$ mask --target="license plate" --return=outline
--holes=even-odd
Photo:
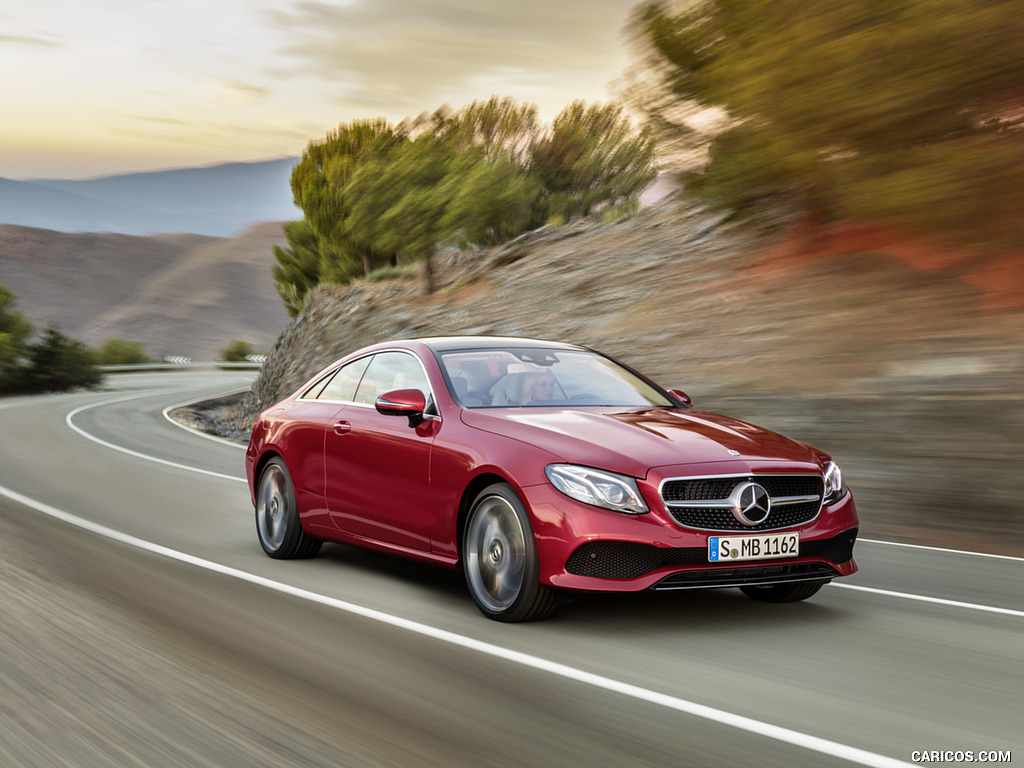
[[[708,562],[756,560],[792,557],[799,555],[799,536],[796,532],[782,534],[719,536],[708,537]]]

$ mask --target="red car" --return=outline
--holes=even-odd
[[[856,572],[853,550],[859,524],[854,502],[837,465],[823,452],[756,426],[694,408],[684,392],[664,389],[610,357],[584,347],[520,338],[452,337],[389,342],[362,349],[330,365],[291,396],[263,412],[254,425],[245,460],[260,543],[271,558],[314,556],[324,541],[333,541],[463,570],[471,595],[485,616],[504,621],[536,620],[550,614],[563,593],[738,587],[753,599],[779,603],[807,599],[833,578]]]

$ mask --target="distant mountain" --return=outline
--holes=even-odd
[[[191,233],[223,237],[237,235],[254,224],[265,221],[282,221],[301,218],[301,211],[294,206],[289,181],[297,157],[258,162],[222,164],[206,167],[118,175],[86,180],[49,179],[17,181],[0,178],[0,223],[43,228],[63,232],[112,232],[136,235],[167,233]]]
[[[232,239],[189,234],[163,235],[147,237],[107,233],[69,233],[0,224],[0,282],[16,294],[16,307],[40,330],[50,323],[58,323],[63,332],[96,347],[109,337],[141,341],[152,357],[183,356],[198,360],[214,360],[233,339],[251,342],[258,350],[269,350],[289,318],[272,283],[273,246],[286,244],[280,222],[261,224]]]

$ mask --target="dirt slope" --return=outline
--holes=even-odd
[[[268,348],[289,320],[270,278],[273,245],[285,243],[280,223],[258,225],[237,238],[217,238],[194,235],[165,235],[150,237],[92,233],[72,234],[0,224],[0,283],[13,290],[17,298],[17,307],[39,328],[56,321],[64,332],[94,346],[111,337],[141,341],[152,356],[178,355],[210,361],[234,338],[248,341],[261,349]]]

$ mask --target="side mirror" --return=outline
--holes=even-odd
[[[375,402],[375,408],[381,414],[393,416],[407,416],[411,427],[417,427],[423,420],[423,414],[426,408],[426,401],[424,393],[418,389],[402,389],[387,392],[379,396]]]
[[[682,391],[677,389],[668,389],[667,392],[674,398],[686,406],[692,406],[692,400],[689,395]]]

